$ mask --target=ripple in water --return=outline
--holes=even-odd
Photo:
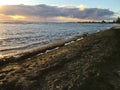
[[[31,50],[35,49],[39,47],[39,48],[45,45],[56,42],[62,40],[68,39],[76,36],[81,35],[88,32],[88,33],[92,33],[98,31],[98,30],[102,30],[110,28],[116,25],[114,24],[98,24],[80,23],[29,23],[31,24],[27,23],[14,24],[16,23],[11,24],[7,23],[8,24],[2,24],[1,22],[0,27],[0,57],[9,56],[7,55],[12,55],[20,53]]]

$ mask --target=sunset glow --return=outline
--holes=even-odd
[[[118,17],[120,16],[120,12],[119,14],[120,9],[119,8],[118,9],[119,5],[118,3],[120,2],[119,0],[114,1],[112,0],[105,0],[107,1],[101,0],[91,0],[93,1],[85,0],[81,0],[77,1],[71,0],[70,2],[67,0],[56,1],[52,0],[0,0],[0,21],[22,20],[25,21],[40,21],[44,22],[49,21],[69,21],[77,21],[75,22],[82,21],[93,21],[110,20],[114,20]],[[114,7],[113,5],[114,2]]]
[[[9,16],[14,20],[25,20],[26,17],[24,16],[17,15],[13,16]]]

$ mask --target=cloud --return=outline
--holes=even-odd
[[[93,8],[87,8],[83,5],[77,6],[62,6],[64,7],[56,6],[52,6],[41,4],[39,5],[11,5],[1,6],[0,9],[0,13],[1,15],[10,16],[10,18],[14,17],[13,20],[15,17],[13,16],[17,16],[16,18],[19,17],[19,20],[22,16],[26,17],[26,21],[28,18],[28,20],[32,20],[47,21],[58,21],[62,19],[60,18],[64,19],[63,18],[67,20],[69,19],[69,21],[72,20],[70,21],[85,20],[99,20],[106,19],[106,20],[115,14],[114,13],[114,12],[109,10],[109,9]]]

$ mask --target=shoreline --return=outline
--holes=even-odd
[[[111,29],[94,33],[95,34],[90,34],[83,36],[83,38],[80,37],[75,39],[71,41],[71,44],[67,43],[66,45],[62,43],[59,48],[55,46],[56,49],[52,51],[47,51],[47,53],[33,57],[28,60],[21,60],[22,58],[19,61],[21,62],[16,62],[2,66],[0,70],[0,89],[3,90],[38,90],[36,89],[43,90],[97,90],[95,89],[102,90],[119,90],[120,88],[120,65],[119,67],[120,61],[119,62],[120,56],[120,47],[119,49],[120,43],[120,28],[111,28]],[[32,54],[28,54],[29,57]]]
[[[77,41],[81,41],[79,40],[85,39],[83,38],[87,36],[91,34],[85,33],[84,34],[77,36],[72,37],[72,38],[60,40],[56,42],[48,44],[49,45],[45,45],[39,48],[34,49],[29,51],[25,51],[25,52],[13,55],[7,56],[2,57],[4,58],[0,58],[0,65],[4,65],[5,63],[5,65],[11,63],[13,63],[21,61],[22,58],[22,61],[25,60],[35,57],[40,55],[45,54],[52,51],[59,49],[61,47],[69,45],[76,42]],[[98,31],[94,32],[94,33],[98,33],[96,32]]]
[[[32,44],[26,45],[24,46],[23,44],[23,47],[15,47],[14,49],[14,45],[12,45],[11,43],[10,47],[12,48],[6,48],[6,45],[5,48],[2,49],[2,47],[0,51],[1,51],[0,56],[0,60],[4,59],[4,61],[7,61],[5,59],[8,59],[10,56],[13,60],[15,56],[16,57],[19,57],[19,54],[21,56],[23,54],[29,52],[27,53],[34,51],[35,50],[36,51],[41,48],[38,47],[46,48],[47,46],[46,44],[46,47],[42,47],[42,45],[40,45],[36,43],[37,44]],[[82,34],[87,33],[88,31],[91,35],[91,33],[94,33],[98,30],[100,29],[101,31],[101,28],[95,28],[97,29],[93,28],[93,30],[91,29],[92,32],[89,32],[89,31],[89,28],[87,32],[87,29],[83,31],[84,32],[79,34]],[[79,32],[78,34],[76,33],[77,34],[66,38],[61,38],[64,40],[62,41],[69,39],[70,38],[74,38],[72,37],[78,36]],[[102,29],[114,26],[116,26],[116,24],[112,25],[109,25],[105,26],[107,25],[103,26],[105,25],[99,25],[103,27],[104,28]],[[49,44],[52,46],[51,44],[53,43],[49,43],[48,42],[48,46],[49,48]],[[60,41],[54,41],[56,42],[52,42],[56,44],[56,43]],[[94,27],[94,24],[90,24],[93,25]],[[97,26],[96,24],[95,27]],[[69,28],[68,31],[69,33]],[[15,45],[16,46],[17,46],[17,44]],[[4,40],[3,41],[4,43]],[[7,42],[6,43],[7,45]]]

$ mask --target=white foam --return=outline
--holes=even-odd
[[[18,58],[22,56],[23,55],[16,55],[12,57],[17,58]]]
[[[64,44],[65,46],[70,44],[70,42]]]
[[[97,32],[100,32],[100,30],[97,30]]]
[[[55,47],[57,48],[54,48],[50,50],[46,50],[45,54],[46,53],[51,52],[56,50],[60,48],[59,47]]]
[[[82,37],[80,38],[78,38],[77,41],[79,41],[85,38]]]
[[[53,49],[55,50],[60,49],[58,48],[60,47],[56,47],[56,48]]]
[[[27,58],[27,60],[31,60],[31,58]]]
[[[46,50],[45,54],[46,53],[51,52],[53,50]]]
[[[43,55],[45,53],[40,53],[38,54],[36,55],[38,56]]]
[[[72,41],[69,43],[74,43],[76,41]]]

